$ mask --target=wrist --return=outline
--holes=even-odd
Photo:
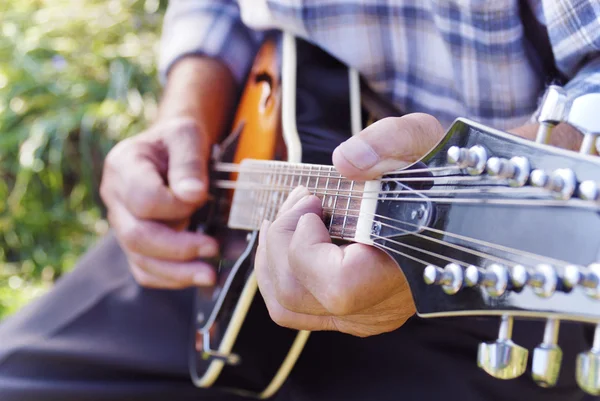
[[[194,56],[186,56],[175,63],[171,68],[168,75],[166,85],[162,95],[157,116],[155,123],[176,119],[193,119],[197,124],[199,133],[207,135],[212,142],[216,141],[228,125],[235,99],[236,88],[235,83],[228,68],[218,61],[210,58]]]

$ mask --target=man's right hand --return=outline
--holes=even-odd
[[[100,193],[108,209],[108,219],[128,259],[133,276],[142,286],[158,288],[178,289],[193,286],[211,286],[215,280],[214,268],[200,260],[218,254],[218,244],[212,237],[186,230],[190,216],[206,201],[209,185],[207,168],[210,148],[226,127],[235,100],[236,86],[230,71],[218,61],[201,57],[185,57],[171,67],[156,122],[150,129],[116,145],[106,157]]]
[[[142,286],[162,288],[182,288],[194,285],[199,286],[212,285],[215,276],[212,266],[197,259],[215,256],[218,252],[218,245],[214,239],[205,235],[185,230],[190,216],[206,200],[208,184],[207,169],[208,147],[206,135],[199,132],[199,128],[193,119],[178,118],[156,124],[148,130],[115,146],[106,158],[101,189],[101,195],[109,211],[108,218],[131,266],[132,275]]]

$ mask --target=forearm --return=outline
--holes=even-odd
[[[582,142],[582,134],[573,127],[567,124],[561,123],[556,126],[552,131],[550,142],[551,145],[571,150],[578,151]],[[536,139],[539,124],[528,124],[509,130],[509,132],[524,138],[532,140]]]
[[[207,134],[213,143],[218,139],[228,124],[234,105],[237,89],[235,81],[229,69],[222,62],[206,57],[187,56],[176,62],[170,70],[160,104],[157,121],[163,121],[167,119],[181,117],[190,117],[196,120],[201,131]]]

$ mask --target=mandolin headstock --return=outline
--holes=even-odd
[[[556,384],[562,357],[557,341],[561,321],[573,321],[596,326],[594,345],[590,351],[579,355],[577,361],[577,381],[584,390],[596,396],[600,393],[600,158],[592,154],[600,144],[596,137],[600,132],[600,94],[585,95],[567,106],[562,88],[550,87],[539,115],[540,129],[536,143],[463,119],[456,120],[443,139],[429,154],[408,168],[385,176],[381,180],[370,240],[397,260],[409,281],[419,315],[423,317],[468,316],[499,316],[501,323],[497,342],[480,345],[478,363],[487,372],[496,378],[509,379],[522,375],[527,369],[528,350],[510,341],[514,319],[543,319],[547,321],[544,339],[533,355],[533,379],[541,385],[550,386]],[[554,125],[562,121],[570,123],[585,135],[580,153],[545,145]],[[411,203],[419,204],[423,211],[411,215],[398,213]]]

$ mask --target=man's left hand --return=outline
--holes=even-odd
[[[410,289],[400,268],[390,256],[375,247],[356,243],[340,246],[333,244],[328,231],[321,218],[322,209],[320,200],[300,186],[291,193],[273,222],[265,222],[261,228],[255,266],[259,287],[272,319],[281,326],[310,331],[333,330],[363,337],[391,331],[399,327],[416,312]],[[375,179],[385,173],[402,167],[417,160],[434,146],[443,135],[443,130],[436,118],[423,114],[412,114],[399,118],[384,119],[370,126],[338,147],[333,154],[334,167],[345,177],[356,180]]]

